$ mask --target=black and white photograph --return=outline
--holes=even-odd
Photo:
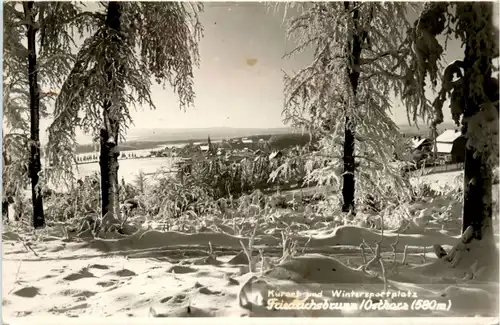
[[[61,321],[65,324],[84,319],[119,320],[196,317],[215,318],[250,318],[271,323],[281,318],[338,318],[362,318],[365,323],[372,318],[431,318],[439,324],[460,316],[465,323],[498,324],[500,252],[499,193],[499,3],[492,1],[462,2],[425,1],[223,2],[159,1],[4,1],[1,7],[3,21],[2,164],[2,323],[13,324]]]

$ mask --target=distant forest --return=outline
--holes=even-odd
[[[189,142],[187,141],[127,141],[118,145],[120,151],[140,150],[151,149],[155,148],[158,146],[171,144],[171,145],[175,144]],[[90,153],[98,151],[97,145],[93,144],[83,144],[77,146],[76,151],[77,154]],[[205,141],[207,139],[201,139],[199,140],[195,140],[192,142]]]
[[[418,127],[414,125],[399,125],[400,132],[406,136],[408,137],[419,136],[426,137],[430,137],[430,127],[424,124],[420,124]],[[452,122],[443,122],[442,124],[438,125],[438,132],[439,134],[449,129],[461,129]]]

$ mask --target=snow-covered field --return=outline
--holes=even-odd
[[[173,166],[175,159],[164,157],[154,157],[150,158],[128,159],[119,160],[119,169],[118,174],[121,181],[122,177],[124,181],[129,184],[134,182],[141,171],[145,174],[147,179],[151,181],[154,181],[156,175],[161,172],[170,172],[174,170]],[[82,179],[93,174],[93,173],[98,172],[99,174],[99,166],[98,162],[91,162],[93,163],[78,164],[74,170],[74,175],[76,179]],[[61,192],[67,191],[67,187],[62,183],[57,186],[49,182],[49,187],[54,188]],[[31,197],[31,189],[29,185],[23,192],[26,197]]]
[[[47,316],[86,317],[152,317],[257,316],[280,317],[323,316],[400,316],[479,316],[498,317],[498,251],[495,245],[473,246],[461,253],[462,260],[455,268],[446,259],[436,259],[432,246],[440,243],[448,252],[460,234],[460,208],[452,202],[436,198],[408,208],[414,222],[398,235],[395,231],[385,230],[383,238],[379,231],[355,226],[335,227],[332,221],[302,212],[289,212],[258,219],[246,216],[236,219],[217,217],[185,221],[186,227],[196,227],[196,231],[182,233],[180,229],[163,232],[150,223],[148,230],[141,228],[133,235],[93,240],[78,238],[70,233],[65,240],[61,229],[49,229],[28,242],[28,233],[20,236],[13,230],[3,229],[3,320],[15,325],[18,316],[39,324],[38,319]],[[298,256],[277,264],[283,253],[281,233],[290,228],[297,230],[288,240],[297,242]],[[252,274],[242,245],[248,248],[250,239],[239,235],[237,229],[254,229],[255,221],[259,223],[253,243]],[[422,211],[429,211],[439,214],[451,207],[451,220],[435,221]],[[428,175],[427,180],[439,183],[453,180],[453,175]],[[378,254],[375,246],[378,241],[382,254],[366,272],[361,267]],[[362,243],[368,244],[372,248],[359,249]],[[297,290],[311,297],[296,296]]]
[[[413,182],[421,181],[429,184],[432,188],[437,189],[441,189],[446,186],[458,186],[463,187],[463,171],[454,171],[456,172],[443,173],[439,173],[427,175],[424,176],[419,179],[412,179]]]
[[[161,169],[170,170],[174,161],[173,159],[164,157],[159,157],[155,158],[127,159],[119,160],[119,177],[124,179],[128,183],[132,183],[141,171],[146,174],[152,174],[156,173]],[[90,163],[86,164],[78,164],[77,177],[82,178],[95,172],[99,172],[99,163]]]
[[[412,179],[413,183],[419,182],[423,182],[428,184],[434,189],[438,190],[442,189],[446,187],[458,187],[463,188],[463,171],[457,171],[453,172],[445,173],[440,173],[432,174],[424,176],[419,179]],[[492,190],[493,199],[497,202],[500,200],[499,194],[499,185],[494,183]]]

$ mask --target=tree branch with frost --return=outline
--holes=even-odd
[[[167,81],[179,96],[180,108],[185,109],[194,103],[193,76],[193,67],[199,64],[198,43],[202,30],[197,14],[202,8],[202,4],[180,3],[162,3],[148,2],[128,3],[121,3],[122,14],[121,19],[122,28],[119,34],[100,25],[94,35],[85,41],[77,56],[74,67],[64,83],[55,104],[54,121],[49,128],[48,158],[53,164],[61,166],[67,173],[71,173],[71,163],[74,159],[75,128],[80,127],[87,133],[97,136],[102,126],[102,109],[105,100],[113,103],[110,111],[111,117],[119,122],[120,138],[124,137],[124,131],[132,121],[129,109],[142,105],[155,109],[151,96],[151,74],[163,87]],[[109,69],[105,59],[110,53],[114,53],[113,66],[121,69]],[[112,48],[115,43],[107,41],[113,36],[121,40],[121,46]],[[61,175],[53,174],[54,181],[58,181]]]
[[[381,53],[377,53],[376,55],[369,57],[362,57],[360,60],[360,65],[369,65],[381,59],[391,56],[396,58],[400,58],[402,55],[401,51],[390,50]]]
[[[142,2],[142,19],[136,23],[139,25],[139,43],[141,57],[145,65],[155,78],[158,84],[164,84],[166,80],[178,95],[181,109],[185,109],[193,103],[195,97],[193,87],[193,68],[199,65],[198,41],[202,35],[203,30],[198,18],[198,13],[203,10],[203,5],[199,3],[170,3]],[[172,36],[165,38],[165,32]]]
[[[57,21],[57,24],[62,26],[65,25],[77,25],[78,20],[91,20],[98,25],[103,25],[106,18],[107,17],[103,14],[98,12],[82,11],[83,12],[75,12],[75,14],[74,15],[70,15],[70,17],[65,19],[61,19]],[[41,29],[46,29],[48,24],[45,20],[40,26]]]
[[[24,19],[25,14],[16,10],[25,4],[21,2],[8,2],[4,6],[4,120],[9,133],[5,134],[4,148],[11,157],[9,166],[3,169],[4,178],[12,180],[26,180],[28,176],[28,162],[30,158],[30,153],[29,149],[31,145],[27,132],[29,128],[29,93],[23,90],[29,88],[28,73],[26,66],[28,52],[25,45],[27,26],[32,26],[36,29],[51,17],[61,20],[65,17],[64,12],[56,11],[55,7],[62,7],[69,8],[74,6],[70,3],[62,3],[36,2],[33,7],[33,21]],[[64,60],[54,60],[51,69],[38,69],[38,77],[44,86],[47,81],[53,80],[55,74],[64,75]],[[43,61],[55,52],[45,52],[45,46],[41,38],[37,38],[38,60],[38,67],[44,67]],[[54,98],[54,94],[46,92],[40,95],[39,113],[42,118],[47,115],[47,102]],[[64,26],[59,25],[57,31],[60,36],[65,34]],[[26,132],[25,137],[11,136],[20,132]]]
[[[397,93],[401,93],[405,82],[405,75],[412,69],[404,60],[406,52],[401,50],[399,44],[403,37],[400,27],[410,27],[405,17],[404,4],[370,4],[362,7],[360,16],[364,18],[372,15],[377,18],[372,22],[368,19],[366,24],[370,43],[375,49],[365,48],[362,52],[363,63],[358,90],[360,100],[354,100],[348,92],[340,89],[349,89],[347,76],[345,72],[349,57],[339,60],[339,50],[345,47],[344,41],[352,19],[343,13],[343,7],[335,4],[329,5],[313,4],[311,9],[290,23],[290,26],[299,26],[302,32],[298,47],[305,43],[309,45],[315,41],[316,48],[312,64],[292,77],[285,78],[285,90],[286,96],[284,108],[285,121],[292,121],[296,124],[305,124],[318,135],[325,137],[325,141],[320,142],[321,150],[315,154],[321,159],[341,152],[340,144],[337,140],[343,129],[343,117],[349,109],[349,116],[358,127],[356,131],[357,148],[355,155],[369,159],[364,159],[372,164],[376,162],[382,166],[390,162],[397,141],[393,135],[399,132],[386,113],[390,110],[390,104],[387,98],[390,90],[394,88]],[[369,173],[370,177],[380,181],[385,173],[392,175],[389,179],[398,182],[396,169],[383,168],[383,173]],[[310,173],[316,178],[329,178],[322,173],[330,173],[334,170],[327,168],[321,168]],[[323,130],[324,123],[331,125],[328,129],[335,129],[335,136],[331,139]],[[418,104],[419,93],[410,98]],[[294,33],[292,28],[288,33]]]

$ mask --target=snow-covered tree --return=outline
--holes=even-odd
[[[440,2],[436,3],[432,2],[427,4],[416,22],[411,37],[414,54],[415,77],[421,82],[418,91],[423,91],[422,82],[428,75],[433,84],[440,82],[441,88],[431,107],[424,108],[429,112],[433,111],[435,116],[432,124],[437,125],[443,121],[443,108],[445,101],[449,98],[452,117],[457,125],[462,124],[462,133],[467,139],[465,158],[463,224],[463,233],[471,225],[473,229],[472,238],[479,240],[486,236],[492,240],[492,191],[493,167],[498,165],[498,141],[499,87],[498,80],[493,77],[493,59],[499,57],[498,30],[493,23],[494,15],[492,2],[458,2],[454,3]],[[464,47],[464,59],[452,62],[447,66],[440,79],[437,64],[442,58],[443,48],[436,39],[439,34],[454,37],[461,41]]]
[[[27,187],[28,180],[31,179],[33,210],[33,224],[35,228],[41,227],[45,224],[41,188],[44,184],[40,177],[41,167],[41,154],[39,134],[39,119],[47,114],[47,105],[57,94],[52,90],[62,83],[61,79],[69,72],[72,58],[70,48],[74,32],[81,32],[86,25],[87,17],[81,14],[77,6],[69,2],[19,2],[10,1],[3,4],[4,13],[3,88],[4,127],[8,130],[3,139],[4,160],[3,171],[3,195],[15,196]]]
[[[407,3],[375,2],[318,2],[300,5],[303,13],[290,19],[288,33],[290,38],[297,40],[298,45],[288,56],[313,47],[313,63],[291,76],[285,75],[285,98],[284,111],[285,121],[307,130],[320,139],[320,150],[312,155],[313,159],[321,161],[322,168],[316,169],[309,174],[309,178],[319,182],[334,182],[339,184],[342,176],[343,212],[353,210],[355,199],[363,198],[367,194],[381,198],[408,194],[408,182],[401,177],[401,167],[394,161],[395,153],[401,149],[402,136],[390,116],[391,97],[397,96],[402,97],[405,89],[405,75],[411,71],[407,58],[410,50],[403,47],[406,39],[406,32],[410,25],[406,17]],[[424,100],[424,93],[414,93],[406,99],[418,103]],[[309,166],[318,165],[310,162]]]
[[[198,12],[203,8],[199,4],[183,2],[99,2],[98,19],[93,27],[93,35],[87,39],[79,50],[73,69],[64,84],[56,101],[55,108],[55,119],[49,129],[48,159],[51,165],[59,169],[50,175],[57,181],[63,176],[73,178],[73,171],[71,165],[75,158],[75,129],[79,127],[99,139],[102,205],[102,215],[113,214],[118,210],[118,141],[124,137],[124,132],[131,122],[130,109],[143,104],[154,108],[150,89],[152,75],[159,84],[169,83],[178,95],[181,108],[189,106],[194,101],[193,78],[193,66],[198,64],[198,42],[202,30],[198,20]]]

